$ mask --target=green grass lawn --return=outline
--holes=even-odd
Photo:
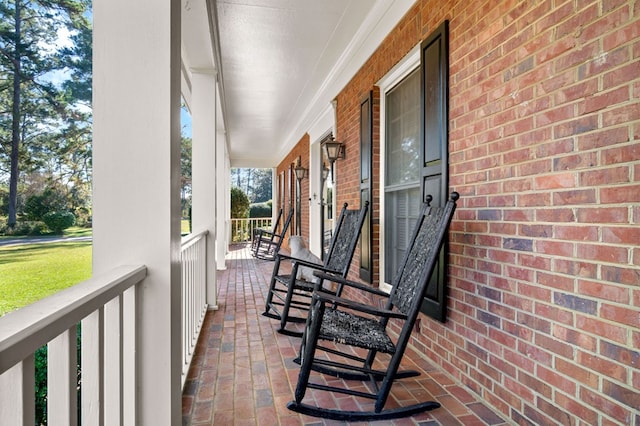
[[[92,236],[92,229],[83,227],[71,227],[65,230],[64,230],[62,235],[51,234],[47,234],[38,236],[8,236],[0,235],[0,241],[5,240],[13,240],[30,239],[39,238],[62,237],[77,237]]]
[[[76,242],[31,244],[9,247],[0,247],[0,316],[11,311],[27,305],[87,279],[91,277],[91,263],[92,247],[90,241]]]

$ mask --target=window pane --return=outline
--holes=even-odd
[[[387,94],[386,110],[387,124],[386,147],[387,167],[386,186],[419,182],[419,116],[420,112],[419,103],[420,84],[419,73],[415,71],[407,77]]]
[[[386,94],[386,144],[385,215],[385,260],[384,281],[390,284],[399,268],[416,222],[416,217],[419,212],[421,201],[419,176],[420,172],[419,155],[420,92],[420,73],[416,70]]]
[[[407,246],[411,237],[411,233],[415,227],[417,215],[420,209],[420,190],[419,185],[408,189],[388,191],[385,196],[385,230],[385,252],[385,273],[384,278],[385,282],[391,284],[403,258]]]

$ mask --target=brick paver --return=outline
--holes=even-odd
[[[331,421],[300,415],[287,409],[285,404],[292,399],[299,367],[293,361],[298,352],[299,338],[277,334],[278,322],[261,315],[264,309],[264,299],[273,266],[272,262],[253,259],[244,246],[232,246],[226,261],[227,269],[218,273],[219,297],[219,310],[207,314],[183,393],[183,425],[332,425],[349,423]],[[423,371],[422,376],[398,381],[394,386],[386,406],[410,404],[419,400],[436,400],[442,404],[441,408],[408,418],[384,422],[384,424],[433,426],[472,425],[501,425],[506,423],[484,403],[414,351],[408,350],[402,367]],[[354,397],[309,390],[305,401],[315,400],[327,406],[350,410],[370,406],[372,402],[359,400]],[[351,387],[366,386],[361,383],[349,383]]]

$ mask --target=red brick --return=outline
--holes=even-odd
[[[581,186],[598,186],[606,184],[629,183],[631,174],[629,168],[625,166],[619,167],[612,167],[604,169],[592,170],[580,173],[579,180]]]
[[[576,186],[576,175],[573,173],[555,173],[555,174],[540,176],[534,178],[534,182],[535,184],[534,189],[537,190],[556,189],[563,188],[572,188]]]
[[[637,328],[640,328],[640,310],[636,309],[631,309],[608,304],[603,304],[600,309],[600,314],[601,318],[610,320],[622,324]]]
[[[581,226],[565,225],[555,225],[553,229],[554,231],[553,235],[556,239],[578,241],[599,241],[599,228],[595,226],[591,226],[585,225]]]
[[[639,27],[636,20],[625,27],[619,28],[614,32],[603,37],[603,48],[607,51],[613,50],[617,47],[630,41],[636,39],[640,36],[640,25]]]
[[[633,245],[637,245],[640,240],[640,227],[618,227],[602,226],[602,241],[606,243],[624,244]]]
[[[597,153],[593,152],[587,152],[589,153],[584,153],[561,156],[557,156],[553,158],[553,170],[557,171],[576,170],[595,167],[598,163]]]
[[[570,121],[555,125],[553,128],[554,136],[557,138],[562,138],[570,136],[573,136],[592,131],[598,128],[598,118],[595,114],[590,116],[585,116],[574,119]]]
[[[553,271],[578,277],[591,278],[596,278],[598,275],[598,264],[568,259],[553,259]]]
[[[579,331],[571,328],[564,327],[556,323],[553,328],[553,336],[567,343],[585,350],[595,351],[597,347],[597,339]]]
[[[577,360],[580,365],[590,370],[592,370],[604,376],[613,378],[622,381],[626,381],[628,372],[626,367],[620,364],[581,350],[578,353]],[[595,388],[596,386],[591,386]]]
[[[600,194],[602,203],[631,203],[640,201],[640,184],[636,185],[630,185],[604,188],[600,189]]]
[[[578,257],[582,259],[614,263],[622,263],[627,261],[629,254],[629,249],[617,246],[613,246],[590,244],[577,244],[577,249],[576,253]]]
[[[571,413],[583,420],[588,425],[598,424],[599,417],[597,412],[590,407],[575,398],[558,393],[555,396],[555,403],[567,413]]]
[[[556,241],[552,240],[541,240],[536,242],[536,249],[537,253],[542,254],[555,256],[572,257],[574,254],[574,250],[575,244],[573,243]]]
[[[593,204],[597,202],[596,190],[592,188],[587,189],[580,189],[564,191],[558,191],[553,193],[553,205],[559,206],[564,205],[582,205]]]
[[[629,104],[616,108],[608,110],[602,113],[602,126],[605,127],[613,126],[622,124],[626,124],[632,121],[640,119],[640,107],[638,103],[632,103],[634,104]]]
[[[603,283],[595,281],[578,280],[578,294],[588,296],[594,297],[613,302],[628,304],[630,303],[630,290],[627,288],[617,284]]]
[[[568,325],[573,325],[574,321],[574,316],[573,312],[568,311],[564,309],[560,309],[554,306],[541,304],[537,304],[535,309],[535,313],[543,318],[550,320],[556,321],[563,324]]]
[[[609,207],[603,208],[580,208],[577,212],[577,221],[583,223],[626,223],[628,220],[628,209],[625,208]]]
[[[615,342],[624,343],[627,339],[627,331],[626,327],[614,325],[610,323],[602,321],[598,319],[581,315],[576,315],[576,327],[588,333],[591,333]]]
[[[612,417],[617,420],[623,425],[629,417],[628,411],[621,405],[612,401],[602,393],[597,393],[590,389],[585,387],[582,387],[579,392],[579,396],[582,401],[589,406]]]
[[[621,87],[617,89],[590,97],[585,100],[584,104],[580,104],[578,110],[580,114],[585,114],[607,108],[611,105],[614,105],[625,102],[629,99],[629,92],[628,87]]]
[[[566,222],[575,222],[576,218],[573,210],[568,208],[559,208],[555,209],[538,209],[535,213],[537,221],[542,222],[555,222],[559,223]]]
[[[550,288],[562,290],[569,291],[573,290],[575,283],[574,277],[567,277],[559,276],[555,274],[551,274],[542,272],[538,272],[537,277],[537,283]],[[539,269],[546,270],[543,268],[537,268]]]

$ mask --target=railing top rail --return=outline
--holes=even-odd
[[[93,277],[88,280],[59,292],[0,318],[0,375],[42,346],[126,290],[143,280],[146,275],[146,266],[123,266],[114,269],[102,275]]]
[[[194,234],[189,234],[183,237],[181,243],[181,249],[183,250],[188,247],[194,244],[198,241],[205,237],[210,232],[207,230]]]

